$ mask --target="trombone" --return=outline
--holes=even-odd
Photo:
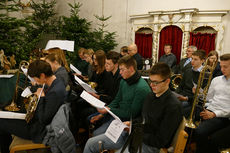
[[[215,61],[215,62],[212,66],[208,65],[208,62],[209,58],[207,58],[205,62],[204,66],[200,73],[196,89],[194,97],[194,99],[191,112],[189,118],[186,122],[185,126],[192,129],[196,128],[196,126],[193,122],[195,108],[200,101],[202,102],[202,107],[203,109],[206,102],[206,99],[209,87],[212,79],[213,73],[214,69],[215,70],[217,63],[217,61]],[[208,80],[206,85],[203,90],[203,91],[201,90],[202,88],[203,83],[206,78]]]

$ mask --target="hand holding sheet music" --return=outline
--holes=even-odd
[[[82,75],[81,71],[80,71],[75,67],[71,64],[70,65],[71,70],[72,70],[76,73],[80,75]]]
[[[121,119],[117,116],[106,107],[105,108],[105,103],[96,98],[85,91],[84,90],[80,96],[81,97],[84,99],[93,106],[100,109],[105,109],[109,114],[115,118],[110,125],[106,131],[105,135],[115,143],[116,143],[121,134],[125,127],[128,127],[120,120]]]
[[[93,93],[97,93],[95,90],[90,87],[90,85],[88,85],[88,84],[84,82],[76,76],[74,76],[75,79],[78,83],[80,85],[88,92]]]

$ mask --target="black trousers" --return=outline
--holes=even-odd
[[[31,140],[30,131],[29,133],[29,128],[25,120],[13,119],[0,119],[0,143],[1,153],[9,153],[9,147],[11,143],[12,139],[11,134],[12,134],[19,137],[26,139]]]
[[[197,144],[197,148],[196,153],[206,153],[204,152],[213,153],[218,153],[218,148],[224,144],[221,143],[227,143],[227,142],[220,140],[218,132],[230,125],[230,122],[228,118],[220,118],[216,117],[211,119],[202,121],[201,123],[195,131],[194,134],[195,139]],[[228,136],[230,135],[226,135],[226,137]],[[222,131],[221,134],[223,134]],[[224,130],[223,132],[225,132]]]
[[[219,149],[223,149],[230,148],[230,140],[229,142],[230,134],[230,123],[228,126],[224,128],[219,130],[210,136],[210,140],[216,147],[217,145]]]

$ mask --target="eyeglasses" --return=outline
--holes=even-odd
[[[157,85],[161,83],[166,81],[168,79],[165,79],[161,81],[153,81],[149,79],[150,83],[150,84]]]

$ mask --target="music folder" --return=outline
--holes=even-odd
[[[84,90],[86,90],[88,92],[93,93],[97,93],[93,88],[92,90],[91,86],[84,82],[79,78],[76,76],[74,76],[74,77],[78,84],[82,86]]]
[[[74,65],[70,64],[70,66],[71,70],[72,70],[76,73],[80,75],[82,75],[81,71],[77,69]]]

